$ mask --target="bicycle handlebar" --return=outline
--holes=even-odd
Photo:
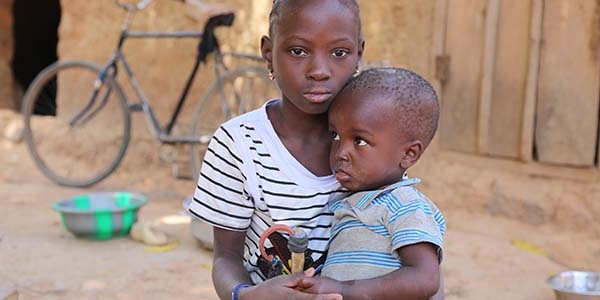
[[[114,0],[115,4],[128,11],[131,12],[145,9],[153,0],[142,0],[138,2],[134,5],[129,3],[123,3],[118,0]]]
[[[153,0],[142,0],[142,1],[137,3],[137,8],[138,10],[142,10],[148,6],[152,1]]]

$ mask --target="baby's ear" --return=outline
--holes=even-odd
[[[401,155],[399,165],[399,167],[405,170],[407,169],[416,163],[422,154],[424,149],[423,144],[420,140],[413,140],[406,143],[402,145],[401,150]]]

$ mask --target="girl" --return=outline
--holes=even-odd
[[[214,250],[213,283],[220,299],[341,299],[342,291],[321,291],[320,295],[299,291],[304,274],[300,273],[268,279],[260,259],[259,240],[262,233],[273,224],[283,224],[301,228],[307,233],[313,261],[317,261],[325,252],[330,233],[332,215],[327,205],[331,199],[343,196],[345,192],[331,173],[328,161],[331,139],[328,128],[327,113],[330,103],[356,71],[364,50],[359,9],[356,0],[275,0],[269,18],[269,35],[261,38],[261,52],[282,93],[281,98],[268,101],[263,107],[226,122],[216,131],[206,153],[194,197],[189,209],[196,217],[214,226]],[[366,285],[359,295],[380,299],[386,292]],[[345,299],[356,297],[351,291],[343,293]],[[311,290],[319,290],[318,284]]]

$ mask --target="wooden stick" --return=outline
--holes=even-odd
[[[489,134],[491,109],[493,93],[493,86],[496,55],[496,46],[500,4],[499,0],[488,0],[486,12],[486,22],[482,72],[480,96],[480,101],[478,127],[478,143],[477,148],[479,154],[489,154]]]
[[[294,228],[294,234],[290,236],[288,243],[288,247],[291,252],[291,271],[292,273],[305,271],[304,270],[305,256],[305,252],[308,247],[308,239],[307,235],[303,230],[299,228]]]
[[[443,57],[447,57],[445,51],[445,41],[447,17],[447,9],[448,5],[447,0],[436,0],[434,8],[433,33],[433,41],[430,73],[432,77],[432,85],[437,93],[440,103],[443,107],[443,102],[442,91],[444,80],[448,80],[447,76],[439,77],[442,75],[437,73],[438,67],[439,59]],[[436,134],[430,144],[429,148],[439,150],[440,148],[439,138],[440,134]],[[448,71],[446,66],[446,71]]]
[[[523,122],[521,136],[521,140],[520,159],[527,162],[532,160],[532,156],[534,136],[536,103],[540,58],[543,18],[543,0],[533,0],[532,5],[529,53],[529,62],[527,74],[526,89],[523,116]]]

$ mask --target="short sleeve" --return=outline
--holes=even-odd
[[[438,249],[438,258],[441,263],[442,258],[443,238],[446,229],[444,218],[439,210],[427,198],[412,198],[415,200],[406,201],[391,211],[386,225],[390,234],[392,242],[392,249],[396,250],[404,246],[423,242],[427,242],[436,245]],[[422,196],[419,192],[417,194]]]
[[[192,202],[189,207],[189,212],[194,216],[217,227],[235,231],[245,231],[250,225],[254,209],[253,202],[246,189],[247,180],[243,172],[244,163],[234,137],[235,132],[225,127],[221,126],[214,134],[208,146],[203,162]]]

